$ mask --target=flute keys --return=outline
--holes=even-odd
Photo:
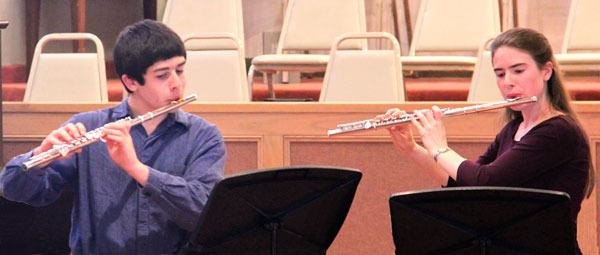
[[[63,144],[61,145],[55,145],[53,146],[53,150],[57,151],[61,156],[66,156],[69,152],[69,147],[67,145]]]

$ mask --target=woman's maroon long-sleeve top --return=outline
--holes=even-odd
[[[513,140],[522,118],[516,119],[508,123],[496,137],[485,153],[476,161],[467,160],[461,163],[459,167],[456,180],[449,179],[448,186],[498,186],[532,188],[560,191],[568,193],[571,198],[571,212],[572,218],[575,222],[580,209],[582,200],[584,196],[584,188],[587,182],[589,165],[589,147],[588,142],[582,130],[572,118],[563,114],[544,121],[534,127],[518,141]]]

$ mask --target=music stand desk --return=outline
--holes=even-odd
[[[408,192],[395,194],[389,199],[392,224],[392,232],[397,254],[574,254],[576,250],[576,239],[575,226],[570,217],[569,195],[562,192],[532,189],[497,187],[460,187]]]
[[[358,170],[338,167],[303,166],[270,169],[228,177],[217,184],[211,193],[196,228],[187,244],[181,249],[180,254],[324,254],[333,241],[346,217],[362,174]]]

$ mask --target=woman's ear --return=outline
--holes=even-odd
[[[550,61],[548,61],[542,68],[543,75],[544,81],[548,81],[551,77],[553,72],[554,72],[554,66],[552,62]]]
[[[124,73],[121,77],[121,80],[123,83],[127,88],[128,89],[133,92],[140,86],[138,82],[134,79],[125,74]]]

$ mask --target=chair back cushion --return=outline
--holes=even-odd
[[[420,52],[451,52],[455,51],[462,52],[471,52],[475,55],[479,47],[481,41],[485,39],[500,33],[500,22],[498,0],[422,0],[415,26],[415,31],[412,42],[409,55],[416,55]]]
[[[370,51],[350,50],[341,50],[336,52],[330,61],[325,80],[326,85],[321,93],[320,101],[329,102],[379,102],[383,101],[394,102],[404,101],[404,92],[402,88],[402,75],[401,68],[397,68],[400,63],[393,50],[374,50]]]
[[[487,49],[480,52],[478,58],[473,74],[471,84],[468,95],[468,101],[498,101],[503,99],[501,94],[497,86],[495,72],[494,73],[491,57],[491,52]]]
[[[179,36],[183,38],[190,34],[224,33],[225,32],[235,35],[243,49],[244,41],[244,36],[242,7],[241,0],[169,0],[167,4],[163,18],[163,22],[175,31]],[[186,49],[237,49],[237,45],[235,45],[229,40],[224,39],[218,40],[193,41],[186,45]]]
[[[563,43],[563,53],[567,53],[569,51],[600,51],[600,33],[598,28],[600,27],[600,19],[597,14],[600,13],[600,1],[596,0],[572,0],[570,10],[568,21]]]
[[[188,51],[185,71],[187,83],[186,94],[195,93],[198,95],[198,102],[215,101],[233,101],[242,102],[249,101],[249,94],[244,65],[240,61],[240,52],[235,50],[211,50],[209,51]]]
[[[33,85],[31,89],[29,101],[75,101],[102,102],[101,94],[100,75],[98,68],[97,57],[95,53],[44,53],[39,56],[36,70],[32,70],[33,74]]]
[[[365,12],[363,0],[289,0],[279,40],[278,52],[293,50],[329,50],[336,37],[344,33],[351,32],[366,32]],[[353,41],[341,47],[358,49],[364,47],[360,41]]]

